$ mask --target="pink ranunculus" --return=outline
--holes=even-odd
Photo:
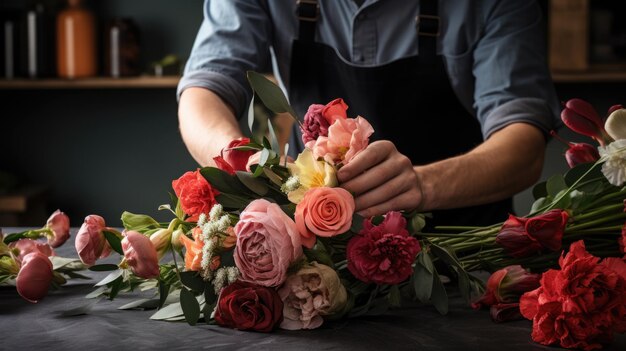
[[[363,229],[349,241],[346,249],[347,265],[350,272],[358,279],[366,283],[387,284],[398,284],[409,278],[413,271],[412,264],[421,249],[419,242],[406,231],[406,221],[399,212],[392,211],[387,213],[384,220],[378,225],[373,225],[370,219],[364,221]]]
[[[351,159],[364,149],[369,145],[369,138],[374,132],[373,128],[366,119],[359,116],[355,118],[338,119],[328,128],[328,137],[324,137],[320,136],[315,142],[311,141],[305,145],[312,149],[313,153],[316,158],[323,158],[331,164],[341,164],[345,165],[349,163]]]
[[[69,217],[64,213],[59,210],[55,210],[52,214],[47,221],[46,226],[52,233],[48,237],[48,242],[53,248],[57,248],[67,241],[70,236],[70,224]]]
[[[250,139],[246,137],[241,137],[231,141],[225,148],[221,150],[221,155],[225,162],[229,164],[235,171],[246,171],[246,166],[250,157],[257,152],[254,150],[240,150],[235,148],[250,144]]]
[[[303,255],[300,235],[293,220],[276,204],[263,199],[251,201],[241,214],[239,220],[234,229],[237,239],[234,254],[235,263],[241,274],[241,280],[250,282],[269,287],[278,287],[285,281],[289,266]]]
[[[22,238],[17,241],[13,242],[8,245],[10,249],[17,249],[19,252],[15,258],[19,265],[23,261],[24,257],[29,254],[35,252],[39,252],[43,254],[47,257],[56,255],[51,246],[47,243],[45,243],[32,239]]]
[[[37,251],[35,251],[30,253],[23,258],[21,267],[16,279],[16,284],[17,292],[25,299],[30,302],[35,303],[44,298],[47,293],[53,278],[53,265],[46,255]]]
[[[303,123],[301,126],[302,140],[305,145],[310,141],[315,141],[320,136],[328,136],[328,128],[331,124],[323,117],[322,112],[325,106],[320,104],[313,104],[309,106],[309,107],[304,117]]]
[[[329,237],[344,233],[350,228],[355,207],[354,197],[346,190],[339,187],[315,187],[308,190],[301,201],[297,204],[294,217],[298,230],[302,236],[303,245],[309,248],[313,247],[316,241],[316,236]]]
[[[135,275],[141,278],[149,279],[159,277],[159,263],[156,249],[148,237],[136,231],[124,231],[124,237],[121,242],[125,260],[128,264]]]
[[[87,265],[94,265],[98,259],[108,257],[111,252],[111,248],[103,233],[106,228],[105,220],[101,216],[92,214],[85,217],[84,221],[79,229],[75,239],[75,248],[82,262]]]

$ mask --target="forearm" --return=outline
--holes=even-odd
[[[181,136],[192,157],[202,166],[214,166],[213,157],[219,155],[220,151],[233,139],[243,136],[236,118],[231,108],[217,95],[211,91],[203,88],[192,87],[184,90],[180,97],[178,113]]]
[[[422,195],[422,202],[419,207],[422,210],[457,208],[481,204],[496,201],[514,195],[535,183],[540,176],[544,161],[545,143],[542,133],[534,126],[522,123],[517,123],[508,126],[495,133],[482,144],[466,154],[427,165],[414,167],[421,185]]]

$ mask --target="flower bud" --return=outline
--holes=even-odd
[[[171,247],[172,233],[171,229],[160,229],[150,235],[150,240],[157,252],[157,255],[159,262]]]
[[[553,251],[561,249],[562,236],[569,216],[566,211],[558,209],[553,209],[537,216],[529,218],[518,217],[511,215],[504,223],[496,237],[496,243],[501,246],[513,257],[519,258],[531,255],[546,249]]]
[[[30,302],[35,303],[42,299],[46,295],[53,277],[53,267],[48,257],[39,252],[32,252],[24,257],[22,264],[16,279],[16,287],[19,294],[25,299]]]
[[[23,238],[9,244],[9,248],[11,248],[14,256],[18,264],[22,264],[22,262],[25,256],[33,252],[39,252],[43,254],[47,257],[56,255],[51,246],[47,243],[42,242],[37,240]]]
[[[611,141],[604,128],[604,123],[591,104],[581,99],[569,99],[566,103],[564,108],[561,113],[561,118],[565,125],[569,127],[573,131],[583,135],[588,136],[596,140],[600,145],[604,145]]]
[[[111,248],[103,233],[106,228],[104,219],[100,216],[96,215],[88,215],[79,229],[75,239],[75,248],[82,262],[88,265],[94,265],[97,259],[106,257],[111,253]]]
[[[184,236],[184,231],[181,229],[177,229],[172,233],[171,240],[170,242],[172,247],[177,251],[180,251],[184,246],[180,238],[182,236]]]
[[[47,221],[46,226],[51,232],[48,236],[48,243],[54,248],[61,246],[69,238],[70,234],[70,224],[69,217],[64,213],[57,209],[49,218]]]
[[[476,301],[471,304],[473,308],[478,309],[485,307],[493,307],[499,305],[517,303],[522,295],[526,292],[533,290],[539,287],[540,283],[541,274],[530,273],[520,265],[511,265],[491,273],[486,285],[486,290],[482,296]],[[494,312],[501,313],[500,309],[492,310],[492,316],[495,320]],[[505,317],[501,315],[496,318],[501,319]]]
[[[596,147],[586,143],[570,143],[570,146],[565,153],[565,157],[568,164],[570,168],[572,168],[579,164],[596,162],[600,157],[599,153]]]
[[[606,131],[612,138],[616,140],[621,139],[626,139],[626,109],[616,109],[609,115],[605,123],[605,127]]]
[[[134,231],[126,231],[121,243],[125,261],[131,268],[132,272],[138,277],[148,279],[158,277],[160,272],[158,260],[157,251],[149,238],[138,232]]]

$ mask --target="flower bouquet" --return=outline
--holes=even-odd
[[[83,264],[96,271],[111,271],[88,297],[104,296],[111,299],[127,291],[148,291],[150,296],[120,307],[131,309],[157,309],[150,319],[172,321],[203,322],[236,329],[269,332],[276,329],[314,329],[331,320],[383,313],[387,310],[417,303],[430,304],[443,315],[448,311],[448,290],[457,288],[469,306],[477,309],[488,307],[495,322],[525,317],[533,321],[532,339],[542,344],[591,350],[610,343],[613,334],[626,331],[626,265],[623,260],[624,250],[625,149],[626,111],[617,106],[611,109],[606,124],[584,100],[568,100],[562,116],[567,127],[593,138],[601,146],[569,143],[566,158],[572,168],[565,175],[556,175],[534,187],[535,202],[528,216],[513,216],[487,227],[437,227],[431,232],[424,231],[430,214],[393,210],[384,215],[365,218],[356,213],[353,195],[339,186],[335,172],[366,147],[374,130],[363,116],[348,117],[348,106],[340,98],[322,105],[312,104],[300,124],[306,148],[293,161],[280,149],[269,118],[267,136],[259,140],[244,138],[233,140],[214,160],[217,167],[206,167],[188,171],[172,182],[171,202],[158,208],[172,213],[172,220],[162,224],[146,214],[122,213],[123,231],[107,227],[102,216],[88,215],[76,236],[76,249]],[[256,72],[247,73],[256,95],[271,112],[296,115],[279,87]],[[252,102],[247,122],[253,135],[265,135],[257,132]],[[121,256],[118,264],[97,262],[115,252]],[[492,273],[485,283],[482,272]]]

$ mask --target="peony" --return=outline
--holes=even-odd
[[[25,256],[31,253],[35,252],[39,252],[43,254],[47,257],[56,255],[51,246],[47,243],[45,243],[31,239],[23,238],[11,243],[7,246],[12,250],[17,249],[17,255],[14,256],[18,264],[21,264]]]
[[[279,325],[283,318],[282,314],[283,304],[276,290],[248,282],[236,281],[226,287],[221,291],[215,312],[215,321],[222,326],[242,330],[252,330],[262,332],[269,332]]]
[[[331,164],[346,164],[369,144],[369,138],[374,132],[373,128],[368,121],[359,116],[355,118],[341,119],[337,119],[329,128],[327,137],[320,136],[315,142],[311,141],[306,144],[307,147],[313,150],[313,154],[315,158],[322,158]]]
[[[308,190],[305,194],[301,202],[297,204],[294,217],[298,230],[302,236],[303,245],[309,248],[313,247],[316,240],[316,236],[329,237],[344,233],[350,228],[355,207],[354,199],[348,191],[342,188],[316,187]]]
[[[305,145],[310,141],[314,141],[320,136],[327,136],[330,123],[323,117],[322,112],[325,106],[318,104],[313,104],[309,106],[309,107],[304,117],[303,123],[301,126],[302,136],[302,140]]]
[[[301,201],[305,192],[312,188],[319,187],[334,187],[338,184],[335,167],[322,160],[317,160],[313,155],[311,149],[305,149],[297,158],[294,163],[288,163],[288,167],[292,176],[297,176],[300,186],[296,189],[288,193],[288,197],[290,201],[297,204]]]
[[[599,152],[600,156],[605,159],[601,169],[604,175],[610,183],[616,186],[620,186],[626,182],[626,138],[614,141],[605,147],[599,146]]]
[[[512,257],[525,257],[541,251],[545,249],[556,251],[560,249],[564,230],[569,216],[566,211],[558,209],[554,209],[531,218],[517,217],[512,215],[505,221],[496,237],[496,243],[504,248]]]
[[[300,236],[293,220],[283,212],[279,206],[264,199],[258,199],[251,202],[241,213],[239,221],[234,228],[237,239],[234,254],[235,263],[241,274],[241,280],[255,283],[263,286],[274,287],[280,286],[286,279],[288,269],[291,264],[302,256],[302,248]]]
[[[48,235],[48,242],[52,248],[56,248],[60,246],[67,241],[70,236],[70,224],[69,217],[64,213],[59,210],[55,210],[52,214],[48,219],[46,224],[46,228],[52,233]]]
[[[323,316],[332,315],[341,311],[347,303],[347,292],[334,269],[313,261],[311,264],[303,267],[297,273],[290,275],[278,292],[284,304],[283,314],[284,318],[280,328],[291,330],[304,329],[315,329],[323,323]]]
[[[181,177],[172,182],[172,186],[184,212],[189,216],[188,221],[196,222],[200,214],[205,213],[209,213],[210,210],[216,203],[215,197],[220,193],[211,186],[198,170],[184,173]]]
[[[147,279],[159,277],[159,264],[156,250],[149,238],[138,232],[134,231],[125,231],[121,244],[126,264],[131,267],[131,269],[136,276]]]
[[[413,237],[411,237],[406,229],[406,221],[400,212],[391,211],[386,214],[384,220],[377,226],[373,224],[371,219],[364,221],[363,229],[348,242],[346,254],[349,270],[356,278],[366,283],[387,284],[397,284],[406,280],[413,272],[412,265],[421,248],[418,241]]]
[[[53,278],[53,267],[48,257],[45,254],[35,251],[28,254],[23,258],[21,267],[16,279],[16,288],[19,294],[25,299],[30,302],[35,303],[42,299],[47,293]]]
[[[600,262],[599,258],[588,253],[582,240],[572,243],[568,253],[559,259],[560,270],[552,269],[544,273],[540,282],[540,287],[523,295],[520,301],[520,311],[524,317],[533,321],[532,337],[534,341],[546,345],[558,344],[562,347],[589,350],[598,349],[612,340],[614,332],[626,332],[626,263],[617,258],[607,258]]]
[[[75,239],[75,248],[82,262],[88,265],[94,265],[97,259],[109,256],[111,248],[103,233],[106,228],[105,220],[101,216],[95,215],[88,215],[79,229]]]

